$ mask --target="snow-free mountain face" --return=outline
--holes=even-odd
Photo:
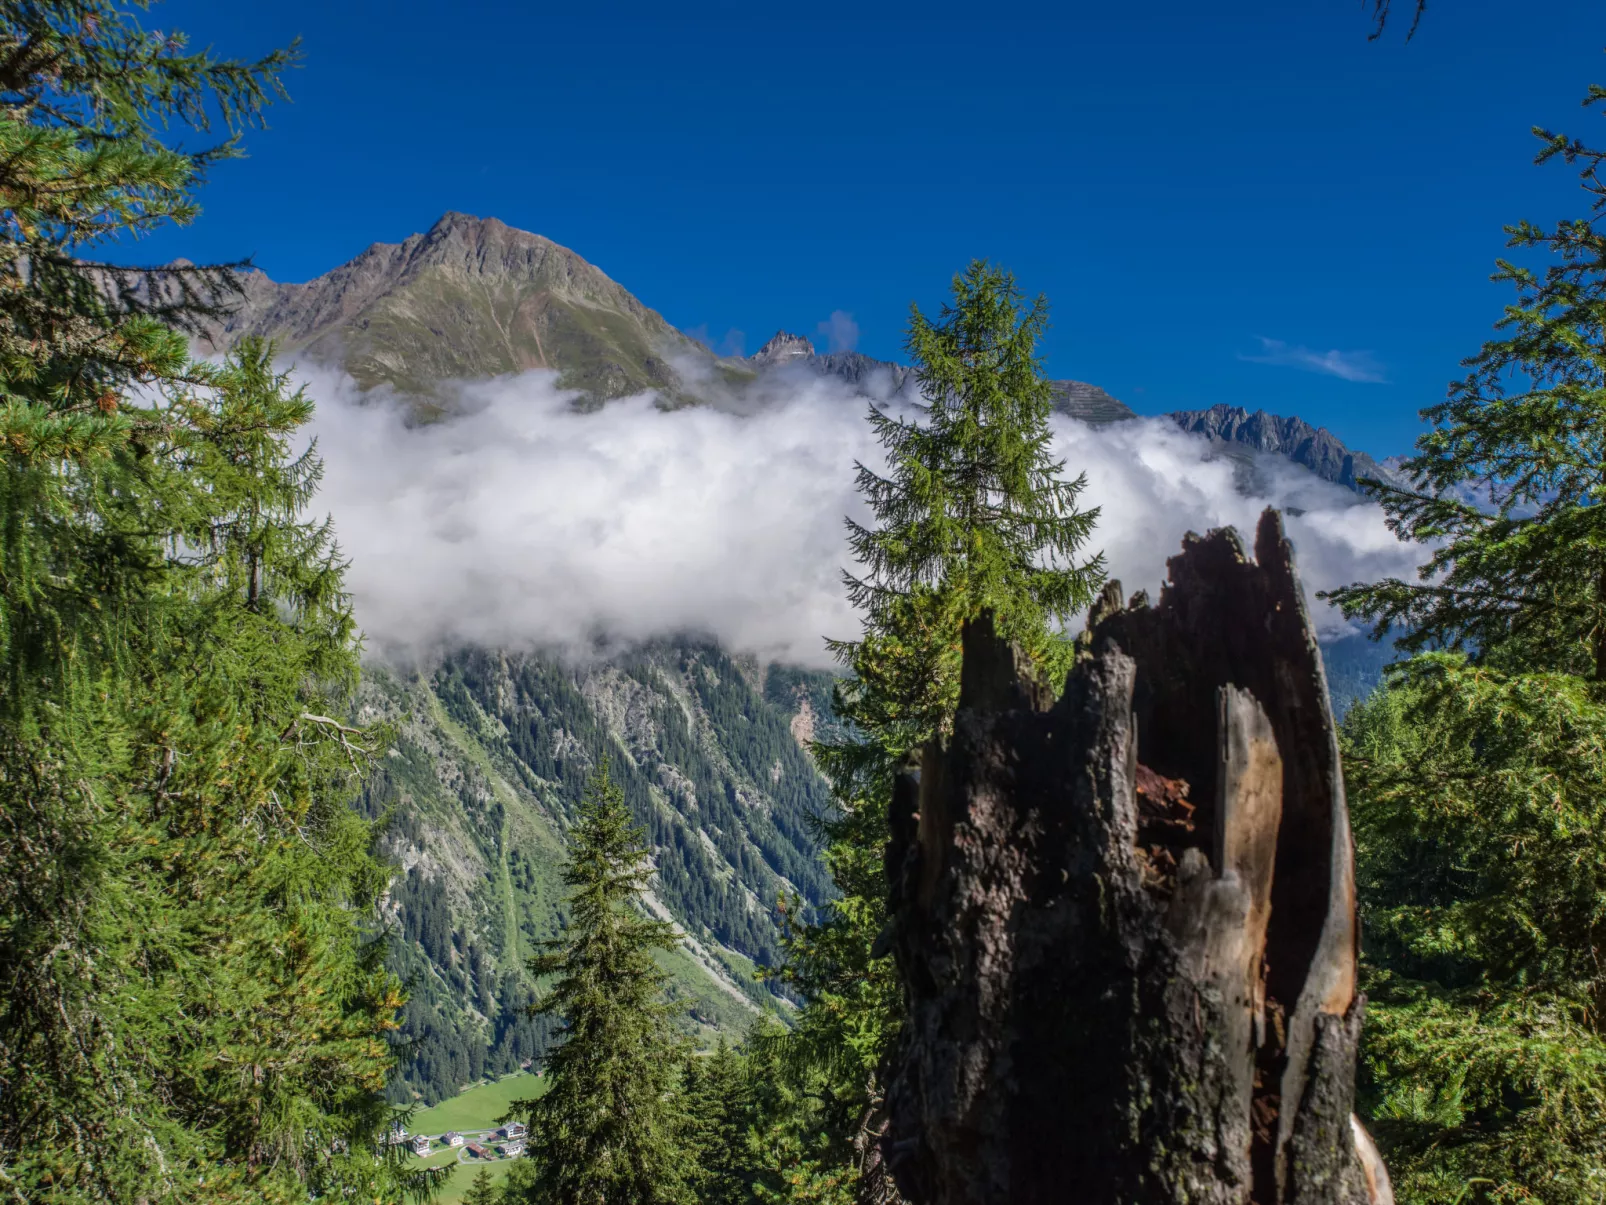
[[[763,1009],[786,1011],[784,999],[754,972],[781,958],[782,898],[809,909],[829,897],[812,819],[830,804],[806,750],[811,737],[831,732],[831,674],[757,661],[703,638],[675,637],[609,656],[574,657],[532,648],[444,648],[408,667],[372,665],[362,688],[361,712],[394,725],[397,740],[362,801],[369,814],[394,816],[384,844],[401,870],[387,903],[394,926],[391,965],[414,984],[402,1035],[417,1045],[391,1092],[395,1100],[437,1100],[485,1074],[507,1071],[542,1053],[550,1034],[528,1018],[528,956],[561,930],[563,837],[589,774],[606,760],[649,839],[655,871],[651,906],[680,926],[686,944],[664,962],[687,1029],[740,1031]],[[273,337],[294,359],[343,369],[362,387],[399,393],[426,422],[464,403],[451,384],[546,368],[588,408],[649,392],[666,408],[788,394],[796,377],[830,378],[871,399],[918,398],[914,369],[851,352],[820,354],[806,337],[780,332],[752,357],[716,357],[572,251],[495,221],[449,213],[428,232],[395,244],[376,244],[355,259],[306,284],[280,284],[256,272],[246,279],[243,304],[208,336],[215,351],[250,333]],[[1216,411],[1172,416],[1248,466],[1264,456],[1350,487],[1372,463],[1296,419]],[[1053,383],[1056,409],[1098,428],[1135,420],[1131,409],[1093,383],[1062,381]],[[585,421],[713,418],[714,414],[664,414],[616,408]],[[465,576],[520,545],[501,539],[461,569]],[[1356,682],[1375,677],[1367,644],[1353,658]],[[758,419],[739,405],[722,418],[751,430]],[[661,608],[650,584],[630,587]],[[642,474],[664,468],[649,456]]]
[[[558,369],[563,384],[600,401],[653,389],[678,399],[682,382],[671,364],[676,357],[712,358],[711,354],[574,252],[540,236],[514,229],[496,220],[448,212],[426,233],[413,235],[400,244],[375,244],[351,261],[305,284],[278,284],[257,271],[246,276],[243,305],[209,337],[213,348],[225,347],[247,333],[271,336],[285,352],[340,365],[364,386],[389,385],[403,393],[426,399],[439,381],[479,379],[536,368]]]
[[[1181,427],[1224,447],[1283,457],[1324,479],[1358,491],[1361,479],[1393,481],[1393,472],[1363,452],[1353,452],[1324,428],[1315,428],[1298,417],[1273,416],[1263,411],[1249,412],[1242,408],[1219,404],[1205,410],[1175,412],[1169,416]]]
[[[247,333],[271,336],[286,353],[343,367],[363,387],[386,385],[414,398],[427,418],[440,382],[483,379],[534,368],[552,369],[589,404],[654,391],[667,406],[700,402],[698,381],[712,380],[738,390],[766,373],[803,370],[839,379],[884,399],[918,388],[911,367],[850,352],[819,354],[806,337],[779,331],[751,358],[722,358],[681,332],[580,255],[538,235],[512,228],[499,221],[448,212],[430,230],[397,244],[374,244],[353,260],[305,284],[277,283],[258,271],[247,274],[243,301],[233,315],[209,333],[210,350],[222,349]],[[1362,476],[1389,476],[1375,460],[1301,420],[1217,404],[1208,410],[1179,412],[1169,417],[1241,459],[1264,454],[1284,458],[1324,479],[1354,489]],[[1057,410],[1092,424],[1135,418],[1133,411],[1097,385],[1067,379],[1053,382]]]

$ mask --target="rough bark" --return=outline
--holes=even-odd
[[[887,932],[906,991],[910,1014],[889,1070],[887,1162],[903,1194],[918,1205],[1148,1205],[1355,1205],[1387,1198],[1380,1164],[1363,1166],[1351,1112],[1362,1001],[1357,995],[1352,853],[1336,739],[1320,658],[1278,515],[1263,516],[1252,562],[1232,530],[1188,537],[1156,607],[1140,596],[1124,608],[1116,585],[1095,609],[1085,647],[1059,698],[1031,677],[985,616],[966,629],[961,699],[952,737],[899,775],[887,856],[892,918]]]

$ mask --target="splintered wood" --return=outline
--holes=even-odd
[[[960,705],[951,738],[908,765],[895,786],[887,860],[891,918],[881,944],[895,953],[909,1014],[889,1068],[884,1163],[914,1205],[1387,1205],[1387,1171],[1351,1112],[1362,1003],[1355,991],[1356,929],[1350,837],[1335,735],[1321,664],[1278,515],[1266,512],[1251,560],[1231,530],[1187,538],[1158,602],[1122,605],[1117,586],[1101,601],[1062,694],[1035,680],[984,615],[966,628]]]

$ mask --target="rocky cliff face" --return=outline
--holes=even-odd
[[[1212,443],[1235,450],[1281,456],[1326,480],[1358,491],[1361,477],[1393,481],[1394,474],[1367,454],[1352,451],[1324,428],[1315,428],[1300,418],[1271,415],[1261,409],[1251,413],[1243,408],[1219,404],[1205,410],[1175,412],[1168,416],[1184,430],[1204,437]]]
[[[807,338],[782,331],[778,331],[749,359],[749,363],[758,370],[800,359],[809,359],[815,357],[815,349]]]
[[[524,1012],[535,988],[525,964],[542,942],[559,935],[564,917],[564,836],[589,775],[606,758],[648,837],[654,869],[650,906],[684,933],[683,946],[663,960],[686,1029],[742,1031],[760,1011],[787,1008],[755,975],[779,958],[776,903],[783,894],[818,906],[828,889],[809,820],[827,804],[824,788],[798,736],[829,720],[829,680],[821,674],[743,664],[711,646],[678,642],[644,649],[606,663],[568,664],[550,657],[465,650],[425,672],[407,674],[376,664],[364,675],[362,717],[394,723],[399,736],[363,798],[367,814],[391,816],[383,844],[399,870],[387,904],[394,928],[390,964],[412,984],[402,1036],[418,1043],[391,1092],[397,1100],[436,1101],[484,1075],[507,1072],[545,1050],[547,1027]]]

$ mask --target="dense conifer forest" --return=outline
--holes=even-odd
[[[1032,688],[1053,693],[1093,657],[1080,625],[1112,597],[1083,467],[1055,458],[1054,390],[1040,360],[1049,302],[985,260],[959,267],[938,310],[912,309],[905,342],[922,405],[866,414],[885,464],[856,466],[862,519],[846,524],[844,589],[863,626],[830,646],[838,672],[763,663],[692,634],[595,652],[451,646],[410,662],[364,655],[335,526],[316,506],[324,466],[306,437],[315,402],[257,336],[206,359],[191,344],[241,300],[240,264],[124,268],[95,258],[110,239],[193,219],[203,182],[257,136],[298,49],[240,62],[151,31],[119,0],[0,0],[0,866],[0,1197],[29,1205],[436,1200],[467,1168],[413,1160],[393,1137],[424,1107],[484,1080],[540,1069],[544,1089],[498,1122],[528,1124],[527,1153],[474,1182],[474,1205],[893,1205],[930,1187],[900,1171],[886,1089],[909,1054],[888,837],[902,823],[907,846],[953,837],[913,808],[909,787],[959,732],[965,669],[962,634],[985,630]],[[1402,1203],[1577,1205],[1606,1199],[1606,984],[1599,943],[1606,891],[1606,153],[1568,133],[1539,130],[1539,161],[1580,174],[1577,215],[1548,226],[1516,223],[1494,278],[1514,295],[1396,477],[1361,483],[1425,565],[1418,577],[1354,582],[1327,597],[1374,636],[1330,646],[1327,668],[1348,784],[1363,990],[1357,1101]],[[1359,1151],[1347,1100],[1328,1145]],[[1606,114],[1606,88],[1587,92],[1587,116]]]

